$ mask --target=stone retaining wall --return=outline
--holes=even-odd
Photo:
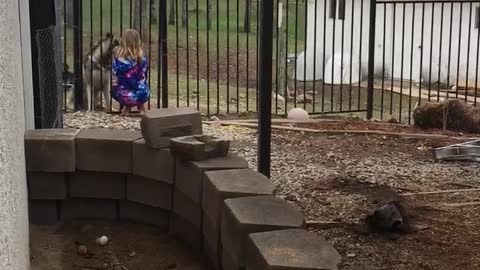
[[[208,257],[211,264],[211,269],[237,270],[290,269],[336,269],[341,257],[323,238],[305,230],[303,215],[286,201],[275,196],[275,187],[265,176],[248,168],[248,163],[237,155],[223,153],[228,143],[221,141],[222,151],[211,150],[214,145],[187,137],[177,138],[201,133],[201,120],[199,112],[186,108],[149,111],[141,122],[142,132],[102,129],[77,130],[73,129],[57,129],[28,131],[25,137],[29,199],[29,215],[31,224],[53,225],[66,220],[86,219],[124,220],[153,225],[171,233]],[[168,141],[175,138],[170,147]]]

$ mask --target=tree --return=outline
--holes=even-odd
[[[207,29],[210,30],[211,30],[211,0],[206,0],[207,2]],[[197,11],[198,13],[198,10]]]
[[[169,9],[169,19],[168,24],[171,25],[175,25],[176,18],[175,17],[176,1],[174,0],[170,0]],[[165,1],[163,0],[162,0],[160,1]]]
[[[188,15],[188,0],[182,0],[182,27],[185,28],[187,27]]]
[[[286,91],[284,94],[285,99],[288,99],[289,94],[288,93],[288,79],[286,76],[286,66],[287,64],[285,60],[287,55],[286,42],[286,37],[287,39],[286,32],[287,26],[284,20],[283,1],[281,1],[277,4],[279,5],[278,10],[278,14],[276,14],[278,19],[278,23],[274,26],[279,28],[278,29],[277,43],[278,49],[278,66],[276,70],[278,73],[276,74],[277,82],[276,81],[279,91],[286,89]]]
[[[244,23],[244,32],[246,33],[250,33],[251,31],[251,14],[252,0],[246,0],[245,10]]]
[[[146,40],[146,37],[147,39],[149,34],[148,31],[148,26],[149,22],[144,18],[148,18],[149,12],[148,8],[147,1],[141,0],[135,0],[134,3],[134,15],[133,13],[134,19],[133,24],[133,28],[139,32],[142,39]]]

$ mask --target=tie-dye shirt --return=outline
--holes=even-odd
[[[114,85],[111,92],[112,98],[119,102],[120,104],[128,106],[137,106],[143,104],[149,100],[150,92],[147,82],[148,61],[144,56],[140,64],[136,60],[119,58],[114,58],[112,65],[112,71],[116,81],[116,85]]]

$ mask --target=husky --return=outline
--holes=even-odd
[[[91,111],[95,109],[102,109],[101,95],[103,91],[106,108],[108,110],[111,108],[110,99],[111,76],[112,70],[111,66],[114,49],[119,45],[119,42],[113,34],[107,33],[93,48],[89,54],[88,53],[83,63],[83,69],[84,99],[84,104],[87,104],[87,109]],[[94,93],[93,102],[91,96]]]

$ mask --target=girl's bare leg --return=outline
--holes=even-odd
[[[144,115],[145,113],[145,108],[144,104],[140,104],[142,105],[137,106],[138,110],[140,114],[140,115]]]

